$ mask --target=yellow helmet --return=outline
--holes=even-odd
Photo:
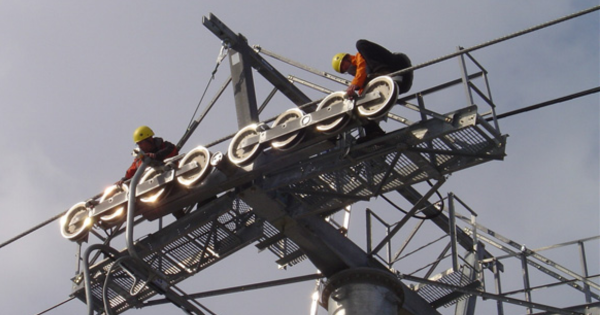
[[[349,53],[339,53],[335,55],[334,56],[332,60],[332,66],[335,71],[341,73],[341,64],[343,60],[348,54]]]
[[[152,136],[154,136],[154,132],[147,126],[140,126],[134,131],[133,135],[133,139],[135,143],[137,143],[146,139]]]

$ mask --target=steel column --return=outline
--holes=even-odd
[[[327,299],[328,313],[330,315],[344,314],[347,315],[395,315],[399,314],[404,300],[404,294],[402,286],[399,280],[391,272],[368,268],[359,268],[355,269],[350,269],[339,273],[330,278],[327,283],[323,295],[323,300]]]

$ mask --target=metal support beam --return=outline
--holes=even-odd
[[[588,279],[589,275],[588,273],[587,262],[585,251],[584,242],[580,241],[579,240],[578,245],[580,256],[580,260],[582,271],[582,276],[586,279]],[[589,284],[585,283],[584,282],[584,287],[585,297],[586,303],[591,303],[591,293]]]
[[[473,97],[471,91],[469,87],[469,82],[470,82],[467,77],[467,71],[465,62],[464,58],[464,54],[460,54],[459,58],[458,58],[461,70],[461,75],[463,83],[465,90],[467,101],[467,106],[470,106],[474,104]],[[463,47],[458,47],[457,50],[459,52],[463,50]]]
[[[265,219],[298,245],[313,263],[324,275],[328,277],[340,271],[353,267],[368,266],[385,270],[384,266],[369,257],[354,243],[342,235],[339,231],[319,217],[312,216],[299,219],[295,219],[287,212],[284,204],[271,198],[267,193],[257,186],[253,186],[238,194],[244,202],[251,206],[256,214]]]
[[[376,253],[386,244],[391,240],[394,236],[415,213],[422,208],[424,204],[428,203],[428,198],[446,181],[442,176],[438,181],[430,190],[415,203],[413,207],[404,217],[401,221],[397,223],[393,230],[381,241],[379,245],[374,248],[371,254]]]
[[[502,295],[502,289],[500,275],[500,268],[498,268],[497,260],[494,260],[493,263],[492,267],[492,271],[494,275],[494,280],[496,292],[496,294],[501,295]],[[504,311],[502,301],[498,300],[497,303],[497,307],[498,315],[504,315]]]
[[[203,17],[202,23],[206,27],[225,43],[229,46],[232,51],[229,55],[231,67],[235,98],[238,115],[238,124],[240,128],[250,123],[259,121],[254,85],[251,68],[255,69],[267,80],[298,106],[310,102],[311,100],[256,52],[253,48],[249,46],[245,37],[240,34],[236,34],[215,16],[211,13],[208,17]]]
[[[437,226],[447,233],[449,233],[449,218],[442,213],[442,214],[437,214],[436,210],[429,202],[426,202],[426,206],[424,212],[425,215],[437,215],[431,219]],[[415,189],[411,186],[406,186],[396,190],[410,202],[414,204],[418,202],[422,195]],[[473,249],[474,244],[473,239],[462,230],[457,230],[457,239],[458,243],[465,249],[469,251]],[[489,258],[494,257],[490,252],[484,251],[484,258]]]
[[[287,210],[284,204],[274,199],[259,187],[255,185],[239,193],[243,201],[253,208],[254,213],[266,220],[297,244],[316,267],[328,278],[333,276],[339,272],[352,268],[366,267],[387,272],[387,268],[378,261],[366,253],[358,246],[319,216],[311,216],[300,219],[293,217]],[[404,284],[400,282],[405,298],[403,308],[406,312],[401,314],[437,315],[439,313],[429,306],[427,302]]]
[[[542,262],[547,265],[552,267],[597,290],[600,289],[600,286],[589,279],[580,275],[540,254],[535,250],[531,250],[524,247],[520,244],[502,235],[495,231],[493,231],[480,224],[476,224],[476,228],[514,248],[519,250],[519,252],[514,251],[507,247],[484,237],[482,234],[477,237],[484,239],[487,243],[491,244],[509,254],[509,255],[518,256],[524,253],[527,264],[531,265],[539,271],[543,272],[556,279],[561,281],[565,278],[558,273],[547,268],[528,257],[532,257]],[[586,292],[582,287],[574,283],[566,283],[581,292]],[[600,299],[599,295],[590,292],[591,296],[596,299]]]
[[[240,129],[250,124],[259,122],[258,111],[255,88],[247,48],[242,45],[237,45],[239,50],[234,49],[229,53],[229,57],[232,81],[234,89],[234,97],[238,122],[238,126]]]
[[[189,300],[195,300],[210,297],[228,294],[237,293],[266,288],[313,280],[324,278],[321,274],[313,274],[311,275],[299,276],[285,279],[275,280],[227,288],[189,294],[185,297]],[[145,303],[143,307],[165,304],[171,302],[165,299],[156,299]]]
[[[527,261],[528,260],[524,250],[520,255],[522,268],[522,272],[524,289],[525,300],[528,302],[531,302],[531,289],[529,279],[529,273]],[[532,314],[532,308],[528,306],[527,310],[527,314]]]

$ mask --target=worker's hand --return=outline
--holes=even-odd
[[[346,95],[349,99],[353,99],[357,97],[356,90],[360,88],[358,86],[354,84],[350,84],[347,89],[346,91]]]
[[[117,187],[121,187],[123,185],[124,181],[122,179],[116,182],[115,183],[115,184]]]
[[[155,159],[156,158],[156,154],[154,153],[147,153],[146,156],[152,159]]]

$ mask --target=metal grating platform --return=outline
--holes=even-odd
[[[414,290],[429,303],[434,305],[442,303],[438,306],[448,307],[456,303],[469,297],[470,296],[461,293],[456,297],[450,299],[446,298],[457,291],[445,287],[428,284],[423,285],[417,285]],[[465,268],[471,268],[465,265],[461,267],[458,271],[454,271],[451,269],[443,273],[428,279],[430,280],[451,285],[458,287],[463,287],[479,283],[476,281],[470,281],[469,277],[466,276],[462,269]],[[449,299],[449,302],[443,302]]]
[[[438,130],[446,123],[439,121],[431,121],[427,123],[430,128],[425,130],[418,125],[396,131],[362,145],[349,144],[314,156],[300,163],[297,168],[281,172],[266,174],[263,187],[264,191],[271,191],[294,211],[301,208],[303,213],[326,214],[358,201],[368,199],[384,193],[431,179],[438,179],[450,173],[495,159],[503,159],[505,139],[503,135],[491,137],[485,129],[475,125],[466,126],[437,135],[432,132]],[[429,135],[419,139],[416,133]]]
[[[111,279],[108,283],[107,295],[110,306],[114,313],[120,313],[132,307],[141,307],[143,302],[160,292],[162,287],[175,284],[193,275],[256,240],[262,235],[262,221],[258,220],[249,207],[242,201],[227,193],[218,199],[191,213],[169,226],[138,241],[135,247],[141,259],[164,279],[168,283],[162,283],[161,279],[155,279],[146,285],[138,275],[135,264],[122,263],[124,267],[114,267],[115,259],[106,259],[90,267],[91,289],[94,300],[94,309],[100,313],[103,309],[102,287],[112,267]],[[75,286],[72,294],[85,302],[85,289],[82,282]],[[121,252],[122,257],[128,255],[126,249]]]

